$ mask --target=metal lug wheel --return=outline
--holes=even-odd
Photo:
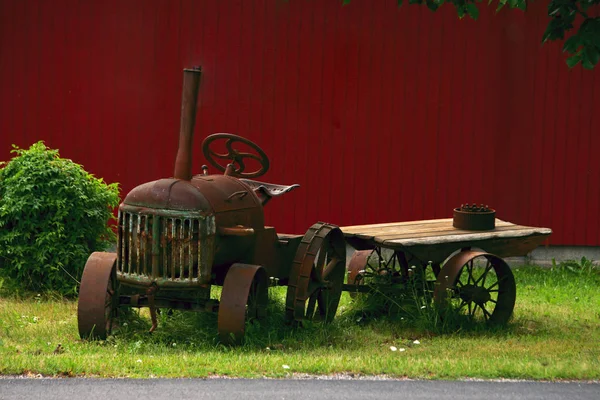
[[[290,322],[316,319],[331,322],[335,316],[340,299],[346,270],[345,265],[346,254],[345,244],[341,230],[333,225],[322,223],[315,223],[305,234],[297,250],[292,266],[287,290],[286,303],[286,321]]]
[[[491,254],[475,251],[464,251],[455,255],[444,265],[437,278],[434,294],[434,299],[443,312],[446,307],[450,306],[474,320],[494,324],[506,324],[510,318],[514,308],[516,296],[516,286],[514,278],[509,266],[501,258]]]
[[[218,314],[218,331],[221,342],[227,344],[240,344],[244,337],[246,325],[266,316],[266,310],[268,299],[268,277],[265,269],[260,266],[237,263],[231,266],[225,278],[221,295]]]
[[[348,285],[360,285],[364,284],[364,273],[366,268],[367,268],[370,255],[373,253],[373,250],[360,250],[354,252],[348,264],[347,271],[348,269]],[[358,291],[348,291],[349,295],[354,298],[358,295]]]
[[[116,275],[116,263],[117,255],[113,253],[93,252],[87,260],[82,276],[78,302],[78,326],[80,337],[84,339],[104,339],[112,333],[113,321],[117,311],[119,298],[118,293],[118,283]]]

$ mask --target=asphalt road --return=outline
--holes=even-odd
[[[321,379],[291,380],[257,379],[253,380],[237,379],[92,379],[77,378],[60,379],[0,378],[0,400],[19,399],[68,400],[73,399],[96,400],[135,399],[216,399],[220,400],[233,399],[258,399],[262,400],[281,399],[358,399],[362,400],[375,399],[433,399],[437,400],[482,399],[488,400],[503,399],[538,399],[549,400],[562,399],[577,400],[581,399],[600,400],[600,383],[556,383],[534,382],[446,381],[374,380],[346,379]]]

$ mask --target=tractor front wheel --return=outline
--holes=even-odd
[[[78,325],[80,337],[84,339],[104,339],[111,334],[114,319],[118,306],[118,283],[116,275],[116,265],[117,255],[113,253],[99,252],[93,252],[87,261],[83,272],[79,294],[78,307]]]

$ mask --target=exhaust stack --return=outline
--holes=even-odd
[[[198,96],[201,71],[201,67],[195,67],[191,69],[184,69],[180,129],[178,149],[175,163],[174,178],[189,181],[192,177],[192,148]]]

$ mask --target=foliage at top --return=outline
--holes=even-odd
[[[600,17],[594,15],[590,10],[595,10],[598,15],[600,0],[550,0],[548,7],[548,14],[550,21],[542,38],[542,42],[560,40],[564,40],[566,34],[571,33],[570,37],[564,42],[563,51],[569,55],[567,61],[568,67],[573,67],[580,62],[585,69],[592,69],[600,60]],[[433,12],[446,3],[454,4],[460,19],[467,15],[476,20],[480,14],[476,3],[480,3],[484,0],[407,0],[409,4],[425,4]],[[526,10],[528,0],[497,0],[497,12],[505,6]],[[402,5],[405,0],[397,0],[398,7]],[[352,0],[342,0],[343,4],[348,4]],[[494,0],[488,0],[489,6]]]
[[[76,294],[78,288],[77,281],[80,277],[87,258],[91,252],[104,249],[115,239],[115,235],[107,223],[113,217],[112,210],[119,202],[118,184],[114,183],[109,185],[85,171],[82,166],[67,159],[60,158],[57,150],[48,149],[41,140],[26,150],[13,145],[12,153],[17,155],[10,161],[0,163],[0,273],[5,279],[5,283],[22,289],[40,291],[54,291],[67,295]]]

